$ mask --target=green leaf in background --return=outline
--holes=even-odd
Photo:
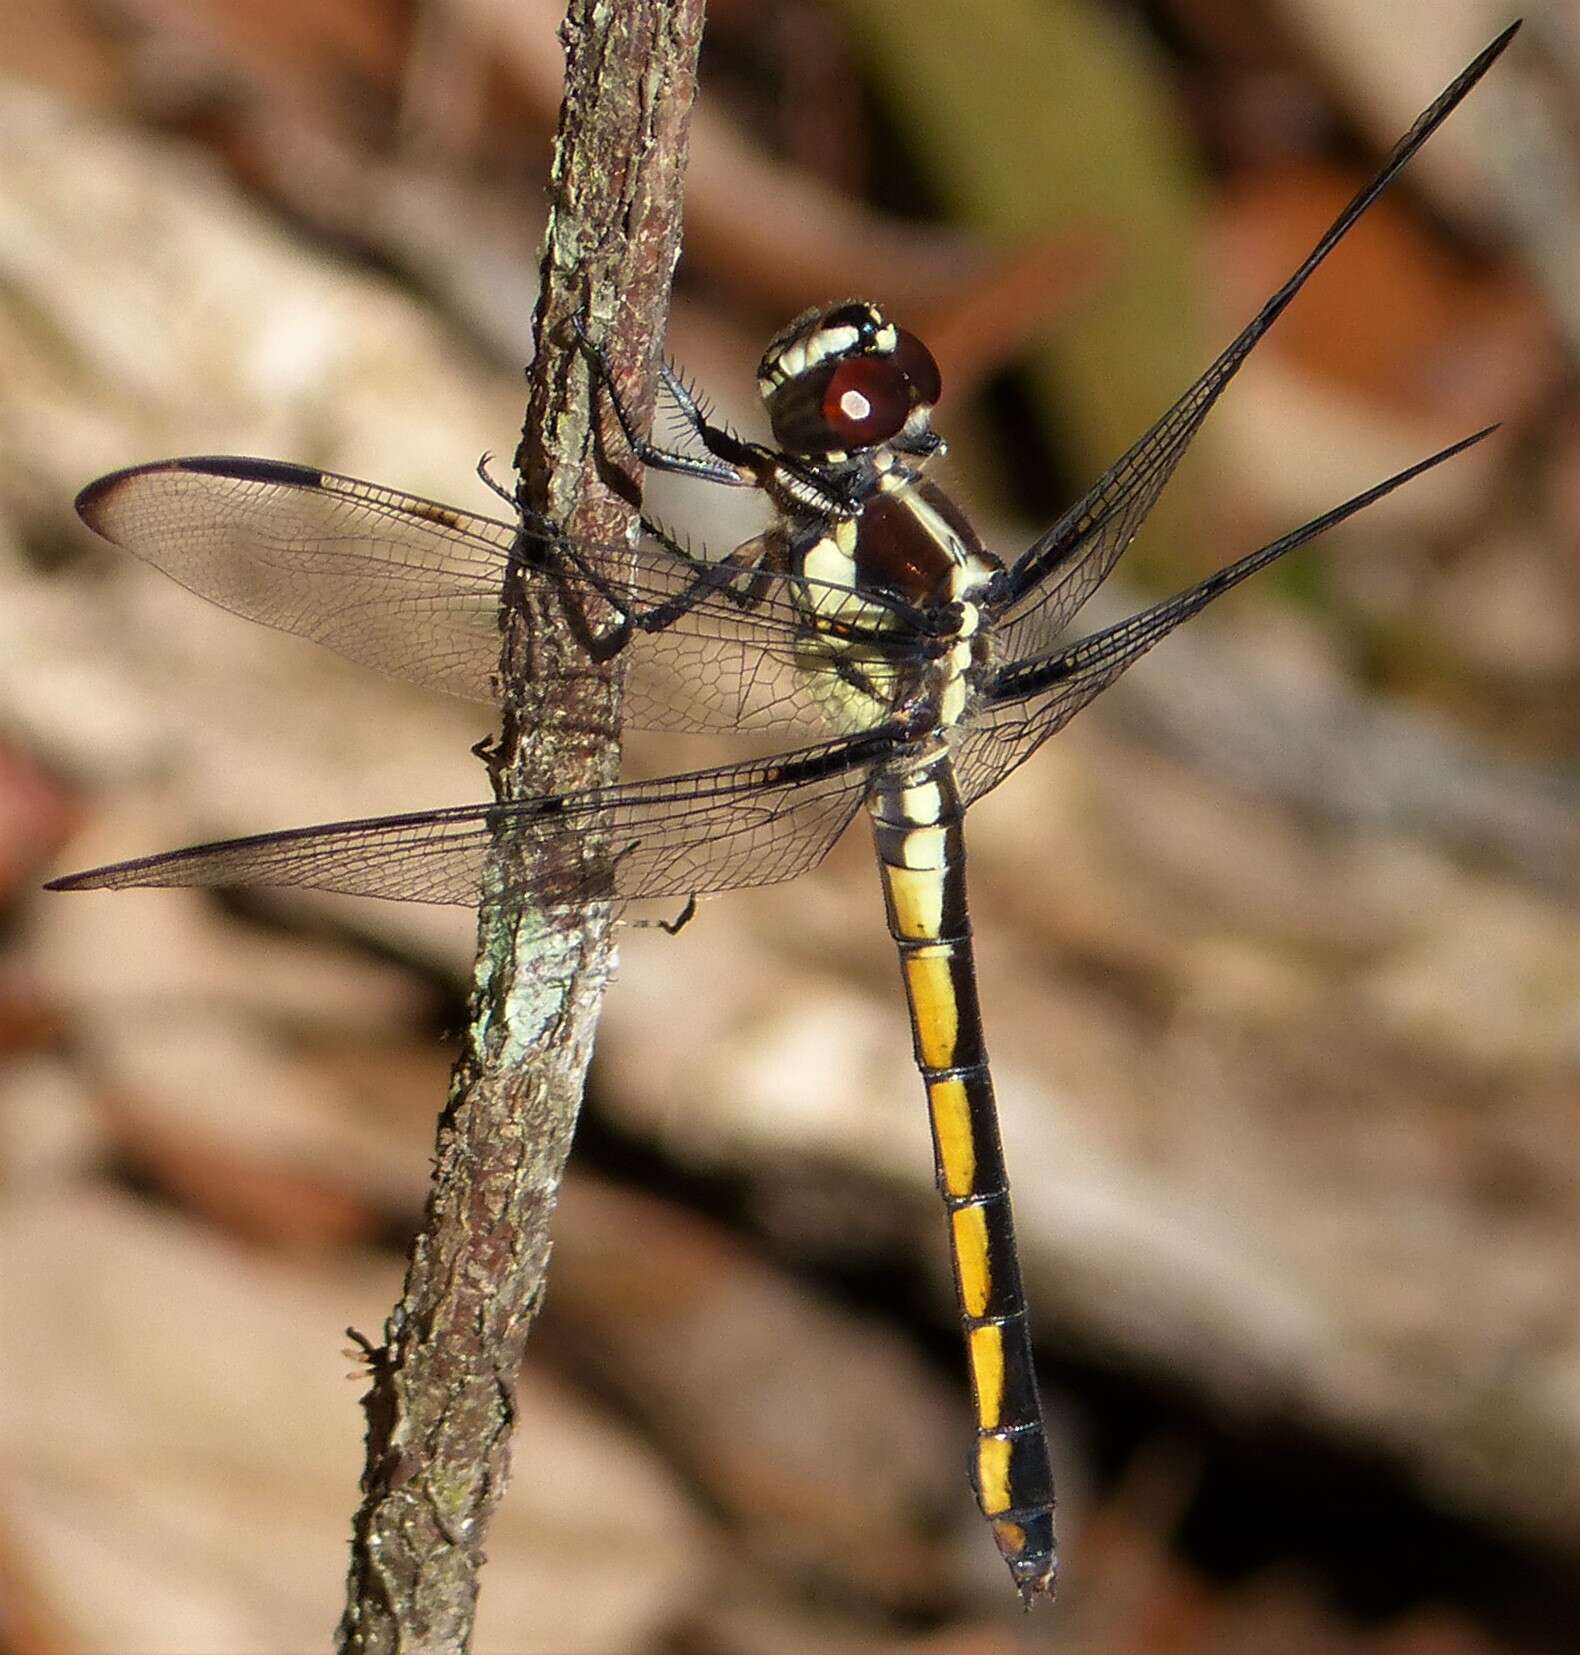
[[[1106,260],[1100,279],[1032,358],[1033,392],[1069,445],[1066,464],[1082,483],[1098,473],[1166,409],[1210,359],[1212,345],[1199,324],[1199,258],[1202,191],[1167,81],[1146,39],[1101,8],[1075,0],[839,0],[891,120],[925,171],[937,201],[991,245],[1013,246],[1065,230],[1093,230],[1104,239]],[[1149,524],[1155,558],[1167,558],[1202,521],[1192,506],[1192,474],[1183,469]]]

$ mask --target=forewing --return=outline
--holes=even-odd
[[[1421,115],[1377,174],[1350,201],[1299,268],[1181,398],[1012,566],[1006,588],[1008,596],[995,622],[1006,658],[1021,659],[1047,651],[1135,537],[1207,415],[1258,342],[1367,209],[1491,67],[1520,26],[1516,22],[1487,47]]]
[[[498,701],[499,601],[506,570],[518,558],[555,587],[566,614],[593,639],[607,639],[625,616],[660,617],[660,629],[632,628],[626,637],[628,718],[634,726],[668,730],[755,731],[803,737],[822,730],[818,697],[798,662],[804,607],[816,585],[766,570],[706,564],[649,539],[636,547],[598,545],[516,527],[378,485],[283,462],[227,457],[173,460],[111,474],[82,491],[77,506],[87,524],[195,592],[241,616],[320,643],[388,674],[476,701]]]
[[[516,535],[511,526],[371,484],[283,462],[228,457],[176,459],[114,473],[84,488],[76,507],[88,526],[203,597],[243,617],[315,641],[383,672],[470,699],[492,701],[501,642],[497,620],[501,587]]]
[[[1212,575],[1187,590],[1065,648],[1003,667],[982,687],[955,742],[954,756],[963,796],[968,804],[993,788],[1153,646],[1224,593],[1415,478],[1485,439],[1497,427],[1489,427],[1429,456]]]
[[[870,769],[903,742],[896,731],[886,729],[786,754],[772,762],[746,764],[511,804],[476,806],[316,826],[215,843],[95,869],[51,882],[51,889],[69,890],[161,886],[295,887],[431,903],[477,904],[488,848],[497,839],[512,877],[546,907],[675,897],[782,882],[817,865],[860,804]]]

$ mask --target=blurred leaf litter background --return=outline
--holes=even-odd
[[[711,903],[683,936],[627,935],[529,1373],[515,1485],[491,1544],[479,1650],[1061,1649],[1178,1655],[1265,1648],[1441,1655],[1574,1648],[1580,1527],[1580,780],[1580,410],[1577,406],[1580,25],[1554,0],[1256,353],[1098,611],[1176,586],[1483,422],[1501,436],[1312,549],[1161,650],[973,815],[972,857],[983,983],[1063,1493],[1066,1588],[1054,1613],[1022,1620],[979,1533],[961,1470],[967,1420],[920,1101],[868,849],[859,834],[801,883]],[[482,711],[410,691],[210,609],[81,531],[68,502],[99,471],[180,452],[253,452],[320,464],[489,511],[474,461],[514,443],[560,66],[552,2],[0,0],[0,1230],[0,1627],[18,1650],[317,1648],[335,1618],[361,1424],[339,1330],[378,1328],[417,1209],[472,940],[471,915],[294,895],[231,902],[185,892],[45,899],[46,873],[216,835],[483,797]],[[713,0],[670,349],[730,417],[755,432],[751,372],[767,333],[808,302],[871,295],[937,345],[951,477],[998,548],[1014,551],[1169,402],[1287,272],[1413,116],[1510,16],[1485,0],[994,0],[993,5]],[[632,739],[633,769],[708,762],[722,751]],[[740,528],[690,495],[685,522],[717,548]]]

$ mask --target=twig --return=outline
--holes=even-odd
[[[580,1102],[595,1017],[611,962],[608,912],[543,916],[494,868],[488,878],[504,899],[484,904],[466,1037],[439,1127],[434,1181],[401,1298],[371,1359],[365,1498],[355,1520],[341,1651],[462,1651],[469,1642],[487,1527],[507,1481],[518,1368],[550,1252],[548,1229]],[[704,0],[572,0],[563,29],[568,83],[558,136],[528,410],[517,460],[520,498],[574,532],[609,540],[627,532],[632,508],[595,482],[589,380],[565,323],[583,308],[640,413],[652,382],[679,239],[679,204]],[[504,721],[492,762],[499,797],[509,800],[611,781],[617,760],[618,672],[592,668],[530,585],[513,580],[502,601]]]

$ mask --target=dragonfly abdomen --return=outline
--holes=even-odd
[[[1053,1591],[1056,1568],[1051,1467],[1038,1395],[995,1102],[977,994],[966,896],[962,808],[947,752],[939,752],[913,771],[877,776],[868,794],[890,931],[899,951],[918,1064],[928,1096],[937,1183],[948,1213],[952,1264],[976,1410],[976,1437],[969,1468],[977,1500],[1024,1599]]]

